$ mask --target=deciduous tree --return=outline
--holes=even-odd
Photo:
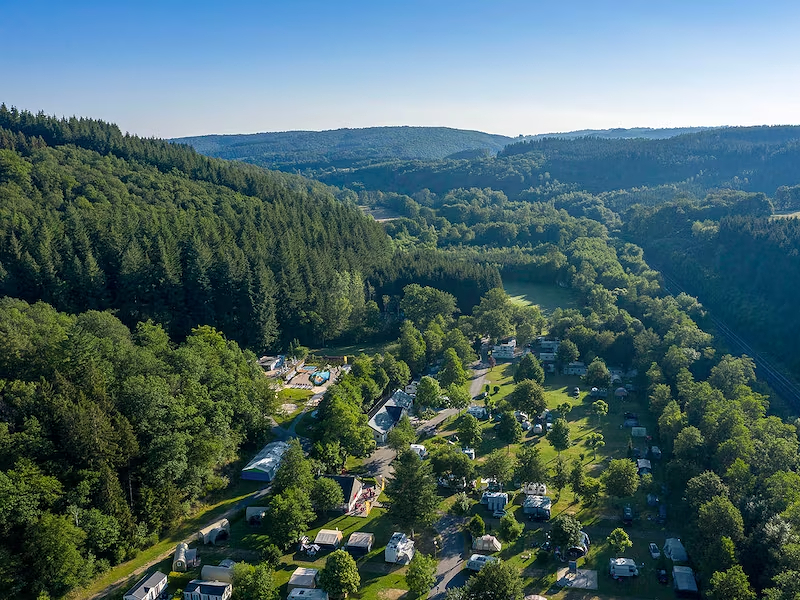
[[[607,538],[608,543],[617,555],[624,553],[625,550],[633,545],[627,533],[621,528],[615,528]]]
[[[357,592],[360,587],[361,579],[354,559],[345,550],[339,549],[329,555],[323,568],[319,574],[320,587],[334,597],[339,598],[346,598],[349,594]]]
[[[638,488],[639,480],[636,464],[627,459],[615,459],[610,462],[608,467],[601,477],[608,495],[621,498],[632,496]]]
[[[438,562],[433,556],[427,556],[420,552],[416,552],[409,565],[406,575],[406,582],[413,597],[419,597],[426,596],[436,583],[436,571]]]

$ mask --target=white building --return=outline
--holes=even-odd
[[[413,405],[414,397],[407,393],[401,390],[396,390],[392,396],[386,401],[375,406],[368,415],[369,419],[368,424],[373,431],[373,435],[375,440],[378,445],[382,445],[386,443],[388,433],[410,409]]]
[[[584,362],[576,361],[570,363],[563,368],[563,375],[572,375],[585,376],[587,373],[587,368]]]
[[[167,587],[167,576],[159,571],[157,571],[149,575],[144,576],[140,581],[123,596],[123,600],[156,600],[162,592]]]
[[[539,337],[537,340],[539,344],[541,351],[546,352],[556,353],[560,345],[560,340],[556,338],[557,339],[546,339],[543,337]]]
[[[183,596],[184,600],[228,600],[232,594],[232,584],[227,582],[215,581],[191,580],[184,589]]]
[[[493,351],[492,356],[496,359],[514,359],[516,348],[516,338],[510,338],[493,347]]]

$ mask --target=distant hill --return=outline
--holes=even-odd
[[[800,185],[800,173],[796,167],[800,158],[800,126],[729,127],[676,135],[667,139],[620,138],[609,139],[598,136],[566,138],[554,136],[514,142],[494,156],[433,161],[397,161],[317,174],[318,179],[330,185],[412,194],[424,189],[440,194],[456,188],[490,188],[503,191],[510,199],[539,197],[546,187],[560,192],[581,190],[596,194],[624,189],[686,183],[701,191],[723,187],[774,194],[778,186]]]
[[[506,136],[442,127],[376,127],[360,129],[342,129],[323,131],[297,131],[228,135],[213,135],[177,138],[170,141],[190,145],[199,152],[208,156],[246,162],[269,168],[309,170],[364,165],[386,160],[439,160],[454,154],[465,152],[494,154],[516,139]]]
[[[595,137],[607,139],[633,139],[637,138],[654,139],[665,139],[688,133],[694,133],[710,129],[709,127],[656,128],[640,127],[636,128],[588,129],[559,133],[547,133],[528,136],[514,141],[528,141],[549,138],[555,138],[570,139],[586,137]]]

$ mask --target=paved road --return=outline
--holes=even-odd
[[[442,542],[442,547],[437,557],[439,561],[437,566],[436,585],[429,593],[429,598],[443,598],[447,589],[454,587],[462,587],[466,582],[467,574],[464,570],[464,537],[463,528],[466,518],[448,515],[441,518],[434,526],[440,535]]]

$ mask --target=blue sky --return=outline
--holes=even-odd
[[[0,1],[0,102],[35,111],[102,118],[138,135],[168,137],[205,134],[390,125],[439,125],[513,135],[607,127],[772,124],[800,123],[800,3],[704,0],[555,2],[513,1],[342,2],[293,0],[286,2],[176,2]]]

